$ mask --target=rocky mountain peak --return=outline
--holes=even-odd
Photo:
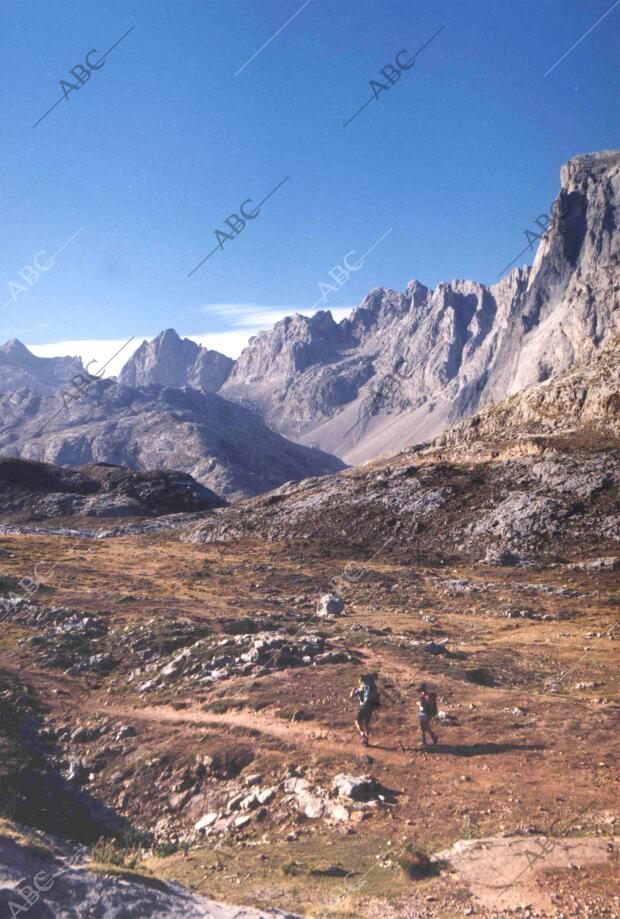
[[[18,359],[31,361],[34,357],[24,344],[15,338],[8,341],[0,347],[0,352],[5,355]]]
[[[561,169],[561,185],[547,230],[541,236],[533,266],[516,267],[491,286],[463,278],[440,282],[433,289],[414,279],[403,292],[380,286],[372,290],[347,318],[337,323],[328,309],[308,317],[295,312],[252,338],[236,361],[180,336],[168,328],[150,342],[144,341],[120,373],[120,383],[138,389],[156,385],[177,394],[182,386],[220,396],[255,410],[272,429],[298,442],[319,447],[353,464],[431,438],[478,411],[593,358],[620,327],[620,150],[575,156]],[[76,358],[38,359],[13,340],[0,349],[0,390],[25,386],[39,394],[66,385],[83,366]]]
[[[120,382],[130,386],[147,385],[154,383],[172,387],[189,385],[207,392],[214,392],[218,390],[229,375],[233,362],[230,358],[214,350],[207,349],[186,338],[181,338],[172,327],[163,331],[150,342],[144,340],[136,351],[124,366],[119,377]]]
[[[38,357],[29,351],[27,347],[17,339],[11,339],[0,347],[0,392],[13,392],[24,387],[38,394],[49,393],[70,385],[71,379],[80,373],[85,373],[81,358],[68,356],[48,358]]]
[[[620,162],[620,150],[607,150],[594,153],[577,155],[569,160],[561,167],[560,175],[561,187],[569,189],[582,181],[599,180],[610,168],[617,167]]]

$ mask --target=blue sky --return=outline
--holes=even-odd
[[[312,312],[332,269],[349,254],[349,264],[382,239],[348,281],[318,304],[340,316],[378,285],[402,289],[413,277],[431,286],[459,276],[493,284],[499,271],[526,243],[524,232],[550,204],[558,190],[560,165],[575,154],[618,146],[620,5],[614,9],[545,77],[545,73],[612,6],[612,2],[556,0],[430,2],[354,0],[292,0],[177,0],[173,2],[26,2],[2,2],[3,118],[1,128],[3,167],[0,266],[0,340],[17,337],[44,353],[77,353],[98,358],[134,334],[137,342],[168,327],[234,354],[251,332],[292,311]],[[444,28],[410,68],[345,128],[343,124],[372,94],[370,84],[403,48],[412,54],[440,28]],[[32,126],[63,93],[59,82],[94,48],[93,63],[133,26],[133,30],[107,57],[104,65],[36,126]],[[236,238],[228,240],[188,279],[187,274],[218,244],[214,231],[247,200],[247,213],[285,177],[289,177]],[[29,285],[19,273],[37,257],[41,266],[63,246],[51,266]]]

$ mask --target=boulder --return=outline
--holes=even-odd
[[[202,832],[211,827],[217,821],[218,817],[218,813],[209,813],[198,820],[194,825],[194,829],[199,832]]]
[[[258,792],[257,797],[258,801],[260,805],[266,805],[270,804],[273,800],[276,794],[277,789],[274,787],[268,787]]]
[[[317,615],[322,618],[334,615],[335,616],[344,614],[344,602],[341,598],[334,594],[329,593],[321,596],[317,605]]]
[[[244,785],[249,786],[260,785],[262,781],[262,776],[259,774],[249,774],[244,779]]]
[[[290,778],[283,784],[286,791],[291,793],[296,797],[298,809],[302,813],[309,819],[318,819],[324,815],[326,806],[326,800],[312,790],[309,781],[303,778]]]
[[[229,813],[239,809],[243,800],[247,797],[242,793],[241,793],[234,796],[228,801],[227,806],[227,810]]]
[[[241,800],[240,805],[240,809],[245,811],[252,810],[257,807],[259,803],[258,796],[255,792],[253,792]]]
[[[325,816],[333,820],[340,822],[348,822],[351,817],[350,811],[343,805],[334,801],[328,801],[326,804]]]
[[[359,802],[366,802],[377,799],[379,792],[379,786],[376,779],[368,775],[356,776],[344,773],[337,774],[332,783],[332,790],[338,795]]]

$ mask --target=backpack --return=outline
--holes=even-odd
[[[437,716],[438,711],[437,704],[437,696],[435,692],[429,692],[426,694],[426,698],[424,702],[424,711],[429,717],[433,717]]]
[[[365,703],[371,703],[378,707],[380,704],[379,692],[374,682],[370,682],[365,684],[363,692],[362,701]]]

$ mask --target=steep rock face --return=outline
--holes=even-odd
[[[492,287],[463,279],[440,284],[434,291],[413,280],[404,293],[378,288],[346,319],[336,324],[328,311],[309,319],[296,315],[253,338],[241,355],[220,393],[257,409],[272,427],[299,441],[315,444],[355,463],[384,452],[431,438],[486,405],[557,374],[591,355],[620,329],[619,293],[620,289],[620,152],[612,151],[573,158],[561,171],[561,190],[554,206],[552,222],[540,245],[533,267],[516,268]]]
[[[0,393],[11,393],[22,388],[26,388],[37,394],[47,394],[67,386],[70,380],[78,374],[86,376],[81,359],[77,357],[65,357],[41,358],[34,355],[18,339],[12,339],[0,347]]]
[[[221,390],[221,395],[255,408],[268,422],[282,432],[290,431],[296,434],[306,426],[354,398],[359,387],[371,374],[365,356],[359,354],[360,338],[347,322],[336,323],[329,311],[320,311],[310,318],[297,314],[280,321],[270,330],[253,337],[238,359],[228,380]]]
[[[529,388],[464,420],[438,438],[435,443],[440,446],[474,444],[478,441],[513,441],[518,437],[530,435],[556,435],[581,434],[606,439],[620,438],[620,337],[608,341],[594,357],[564,373]]]
[[[552,224],[541,242],[530,275],[526,292],[502,341],[480,404],[497,400],[556,374],[593,355],[599,346],[620,331],[620,153],[615,150],[601,153],[575,157],[561,169],[561,189],[555,203]]]
[[[180,387],[188,385],[205,392],[216,392],[226,380],[234,363],[232,359],[216,351],[205,348],[186,338],[181,339],[174,329],[167,329],[150,342],[144,341],[124,366],[119,376],[119,382],[131,386],[139,386],[153,383],[165,386]]]
[[[24,390],[10,403],[0,403],[0,454],[66,465],[104,462],[139,469],[173,469],[188,473],[218,494],[232,499],[254,495],[288,481],[334,471],[344,466],[340,460],[323,452],[293,443],[268,428],[257,415],[214,394],[202,393],[189,387],[178,389],[153,385],[136,388],[105,380],[93,380],[88,389],[73,399],[57,394],[45,397]]]
[[[313,443],[358,463],[378,453],[433,436],[455,415],[455,401],[460,400],[463,414],[475,406],[506,321],[526,291],[529,269],[517,270],[493,288],[463,280],[439,285],[434,291],[415,281],[403,293],[382,288],[372,291],[350,317],[337,324],[323,319],[318,336],[311,320],[298,316],[253,339],[240,357],[220,394],[252,406],[275,428],[302,442]]]

